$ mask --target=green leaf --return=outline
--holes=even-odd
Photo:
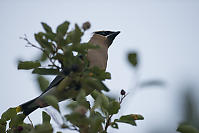
[[[23,69],[27,70],[40,67],[41,65],[39,61],[19,61],[18,64],[18,69]]]
[[[93,111],[93,113],[92,111],[89,118],[91,122],[91,125],[89,131],[91,133],[96,133],[100,132],[101,133],[102,130],[103,132],[103,128],[102,123],[106,122],[105,121],[105,117],[104,117],[98,112]]]
[[[81,90],[78,95],[76,99],[76,100],[78,103],[78,104],[83,106],[87,109],[90,109],[90,102],[86,100],[86,94],[84,90]]]
[[[0,125],[6,125],[7,122],[6,121],[8,120],[1,118],[0,121]]]
[[[89,124],[89,120],[86,116],[81,114],[82,113],[78,113],[74,112],[74,113],[67,115],[65,115],[65,117],[67,120],[68,121],[72,123],[73,125],[78,126],[85,126]]]
[[[141,115],[135,114],[129,114],[131,115],[127,115],[121,116],[119,120],[117,119],[116,118],[114,122],[118,122],[125,123],[135,126],[136,126],[135,120],[142,120],[145,118]]]
[[[70,104],[67,105],[67,109],[68,108],[72,110],[76,110],[74,109],[77,108],[79,104],[78,103],[77,101],[71,101]]]
[[[180,124],[177,129],[178,132],[185,133],[199,133],[199,130],[191,125],[185,124]]]
[[[12,120],[10,122],[9,125],[10,128],[16,127],[21,124],[22,124],[24,119],[25,119],[26,116],[23,114],[19,114],[17,115],[10,119]]]
[[[35,39],[40,45],[44,50],[48,50],[49,52],[54,53],[53,44],[53,43],[48,41],[48,38],[47,38],[45,33],[41,32],[40,32],[36,34],[35,35],[34,33]]]
[[[109,90],[102,82],[97,79],[92,77],[88,77],[88,78],[83,79],[83,84],[85,87],[86,88],[90,88],[94,90],[95,89],[99,91],[104,90],[105,91],[109,91]]]
[[[49,82],[46,78],[42,76],[38,76],[37,79],[37,81],[42,92],[49,86]]]
[[[80,44],[76,45],[78,44],[74,45],[72,45],[72,50],[78,52],[82,54],[86,54],[89,48],[90,49],[96,49],[100,47],[95,45],[94,45],[90,43],[84,43]]]
[[[0,121],[6,120],[7,121],[16,116],[17,112],[16,113],[16,108],[10,108],[2,114],[1,118],[2,120]]]
[[[6,125],[1,125],[0,123],[0,130],[2,133],[6,133]]]
[[[118,122],[130,124],[134,126],[136,126],[135,120],[133,119],[129,116],[121,116],[120,119],[115,119],[114,122]]]
[[[48,59],[46,54],[42,52],[39,58],[40,61],[43,62],[47,60]]]
[[[50,123],[51,118],[46,112],[42,111],[42,117],[43,123],[47,123],[45,122]]]
[[[91,94],[92,97],[95,101],[97,98],[101,93],[96,90],[94,90]]]
[[[5,132],[6,132],[6,127],[7,123],[5,119],[4,121],[1,117],[0,122],[0,131]]]
[[[151,87],[155,86],[160,87],[165,86],[165,82],[160,80],[148,80],[150,81],[145,81],[140,83],[140,86],[141,88],[146,87]]]
[[[110,115],[117,114],[119,112],[120,106],[119,102],[115,101],[111,101],[108,106],[108,112]]]
[[[109,98],[102,93],[99,95],[98,96],[96,100],[95,101],[93,109],[94,108],[100,107],[103,113],[106,115],[108,114],[108,108],[109,102]]]
[[[61,34],[63,37],[65,35],[68,29],[70,23],[67,21],[65,21],[65,22],[59,25],[56,30],[57,34]]]
[[[34,127],[30,124],[22,123],[24,124],[20,124],[17,128],[19,129],[17,130],[21,132],[20,133],[30,133],[31,131]],[[20,130],[21,128],[21,131]]]
[[[73,43],[73,45],[78,45],[79,44],[81,40],[81,35],[82,37],[83,33],[77,24],[75,24],[75,30],[72,31],[67,34],[66,42],[67,41],[69,43]]]
[[[30,131],[32,132],[30,133],[53,133],[53,129],[51,124],[49,123],[45,123],[41,125],[36,125],[34,129]]]
[[[111,74],[108,72],[104,72],[106,71],[97,67],[92,67],[90,70],[90,74],[91,76],[96,78],[100,80],[111,79]]]
[[[47,75],[59,75],[60,74],[58,70],[57,69],[53,69],[41,68],[37,68],[33,70],[32,73],[34,74]]]
[[[52,33],[52,30],[50,26],[43,22],[41,22],[41,23],[43,27],[47,34],[48,33]]]
[[[59,101],[58,100],[55,96],[49,95],[45,96],[44,98],[48,105],[50,105],[55,108],[59,113],[60,111],[58,104]]]
[[[128,54],[128,59],[131,64],[135,67],[137,66],[138,62],[137,57],[137,53],[133,52]]]

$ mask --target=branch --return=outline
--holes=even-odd
[[[33,47],[40,50],[41,51],[45,54],[51,63],[53,65],[48,65],[51,66],[53,67],[53,66],[57,68],[59,71],[61,68],[55,64],[55,60],[54,62],[53,60],[49,55],[44,48],[39,47],[29,41],[29,39],[28,39],[26,34],[24,34],[24,37],[20,37],[20,39],[22,39],[26,41],[28,45],[25,46],[28,47]]]
[[[121,90],[121,93],[122,97],[120,98],[119,96],[119,101],[120,105],[121,105],[124,99],[128,94],[129,93],[125,94],[127,93],[123,90]],[[113,115],[114,114],[110,115],[109,115],[106,122],[105,126],[105,130],[106,132],[111,122],[111,119]]]

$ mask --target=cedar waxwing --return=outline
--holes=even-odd
[[[89,42],[91,44],[99,46],[99,48],[97,49],[89,49],[87,54],[87,58],[89,62],[89,67],[93,67],[96,66],[102,69],[106,70],[107,63],[108,57],[108,49],[117,35],[121,32],[120,31],[116,32],[110,31],[97,31],[96,33],[95,31]],[[66,99],[70,98],[70,91],[73,91],[69,89],[71,88],[67,88],[68,91],[64,95],[62,94],[66,92],[60,92],[56,89],[59,84],[63,81],[65,77],[57,75],[55,78],[50,84],[46,90],[39,96],[34,99],[22,104],[16,108],[16,111],[19,112],[23,112],[23,114],[27,116],[28,115],[38,108],[40,108],[48,106],[45,102],[44,97],[45,96],[50,94],[51,95],[55,96],[58,100],[58,101],[62,101]]]

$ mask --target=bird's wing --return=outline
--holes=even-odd
[[[59,76],[61,75],[56,76],[52,82],[50,84],[43,92],[41,95],[42,95],[49,90],[54,87],[58,85],[65,77],[66,76],[69,74],[67,73],[68,74],[64,73],[64,71],[60,71],[66,75],[64,76]],[[82,61],[83,59],[82,55],[78,55],[78,56]],[[68,69],[67,71],[69,71]]]
[[[64,76],[61,76],[59,75],[55,77],[55,78],[50,84],[43,92],[41,95],[42,95],[49,90],[54,87],[58,85],[64,78]]]

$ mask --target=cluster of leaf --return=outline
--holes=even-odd
[[[111,74],[96,67],[89,68],[89,63],[86,57],[88,49],[97,49],[98,47],[88,43],[81,43],[81,38],[86,30],[90,27],[90,23],[86,22],[81,28],[76,24],[74,29],[69,31],[69,22],[67,21],[58,26],[55,33],[46,23],[41,23],[45,31],[35,34],[35,40],[38,42],[39,46],[32,44],[26,37],[24,38],[28,45],[41,50],[41,57],[35,61],[20,61],[18,65],[18,69],[32,70],[32,74],[38,74],[38,82],[42,91],[43,91],[49,86],[49,82],[43,75],[58,75],[64,78],[58,85],[57,90],[61,90],[68,87],[70,91],[63,95],[73,99],[75,99],[66,107],[72,111],[69,114],[61,115],[58,103],[58,98],[51,95],[45,97],[46,102],[57,110],[63,118],[63,124],[58,124],[61,130],[62,129],[74,130],[81,133],[106,133],[109,126],[110,127],[118,129],[118,123],[126,123],[134,126],[136,125],[135,120],[143,120],[144,118],[140,115],[134,114],[124,115],[117,119],[112,120],[112,115],[117,114],[120,109],[122,101],[127,94],[123,89],[121,92],[121,97],[119,101],[111,98],[103,94],[103,91],[109,91],[109,89],[101,82],[107,79],[111,79]],[[11,108],[2,114],[0,121],[0,132],[19,133],[25,133],[29,132],[34,133],[48,133],[53,132],[53,128],[50,122],[52,116],[48,115],[46,112],[42,112],[43,124],[35,125],[24,123],[25,115],[16,113],[16,108]],[[137,57],[136,53],[130,53],[128,56],[129,61],[134,67],[137,66]],[[86,96],[90,94],[94,100],[94,103],[87,100]],[[48,66],[43,66],[48,63]]]
[[[199,129],[198,129],[195,127],[189,124],[185,123],[181,123],[178,127],[177,130],[178,132],[185,133],[199,133]]]

